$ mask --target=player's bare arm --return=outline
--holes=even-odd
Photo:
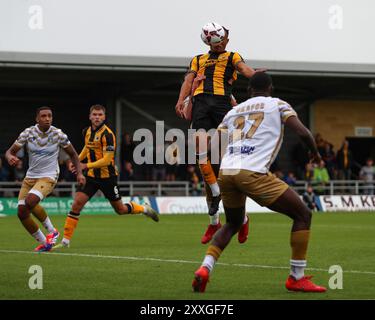
[[[237,101],[233,94],[230,96],[230,102],[232,107],[236,107],[234,106],[238,105]]]
[[[252,76],[256,71],[252,68],[247,65],[246,64],[244,61],[239,61],[235,66],[236,70],[241,74],[247,78],[251,78]]]
[[[206,79],[206,76],[204,75],[197,75],[194,80],[192,86],[191,90],[191,94],[185,99],[184,104],[184,108],[182,112],[183,116],[186,120],[191,121],[192,113],[192,97],[195,91],[199,86],[204,79]],[[188,103],[187,106],[185,105],[186,101],[186,99],[188,99]]]
[[[194,79],[196,75],[194,72],[188,72],[185,76],[185,78],[180,90],[179,98],[175,107],[176,114],[180,117],[182,118],[183,116],[184,101],[186,97],[190,95],[193,84]]]
[[[17,164],[20,160],[16,155],[21,148],[20,146],[14,143],[6,152],[5,157],[7,161],[10,166],[16,166]]]
[[[286,121],[285,125],[293,130],[303,141],[312,153],[312,160],[315,162],[319,163],[321,159],[321,157],[318,151],[317,146],[315,142],[315,140],[310,130],[304,126],[302,122],[300,121],[298,117],[294,116],[290,116]]]
[[[79,158],[77,153],[74,148],[70,143],[64,150],[65,150],[68,155],[69,155],[73,165],[77,174],[77,182],[80,186],[84,186],[86,182],[86,180],[82,173],[82,170],[80,164]]]
[[[197,75],[194,79],[193,84],[191,90],[191,95],[193,95],[195,91],[199,86],[204,79],[206,79],[206,76],[204,75]]]
[[[78,157],[80,162],[86,159],[87,157],[88,152],[89,152],[87,147],[85,146],[84,146],[81,152]],[[68,170],[70,171],[75,174],[76,174],[76,170],[74,165],[71,160],[67,162]],[[82,164],[80,164],[81,168],[81,170],[84,170],[84,168],[82,168]]]
[[[256,69],[256,70],[250,67],[243,61],[239,61],[235,66],[236,70],[240,73],[247,78],[248,78],[252,77],[255,73],[260,72],[266,72],[267,70],[266,68],[262,68]]]

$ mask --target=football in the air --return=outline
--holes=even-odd
[[[202,27],[201,36],[202,41],[207,45],[215,44],[216,43],[220,42],[224,39],[225,35],[225,31],[224,27],[223,27],[217,23],[213,22],[211,22],[206,24]]]

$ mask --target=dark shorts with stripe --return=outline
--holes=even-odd
[[[82,188],[78,187],[77,191],[85,193],[90,199],[99,190],[101,190],[106,198],[110,201],[116,201],[121,199],[120,191],[117,182],[117,177],[104,178],[98,179],[100,178],[94,178],[86,176],[86,185]]]
[[[199,94],[193,97],[192,122],[192,129],[204,129],[207,131],[213,128],[217,128],[222,121],[224,117],[232,108],[229,96],[216,95],[210,94]]]

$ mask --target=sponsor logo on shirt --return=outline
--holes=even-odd
[[[55,151],[41,150],[33,150],[32,153],[36,155],[45,155],[50,156],[48,155],[53,155]]]
[[[233,147],[229,147],[229,153],[231,154],[238,153],[250,155],[251,154],[255,151],[255,146],[247,146],[235,147],[231,146]]]

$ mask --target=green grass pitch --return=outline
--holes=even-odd
[[[308,268],[305,274],[313,274],[316,283],[327,286],[331,275],[327,272],[331,265],[340,265],[343,269],[343,289],[329,290],[323,294],[290,293],[285,290],[284,283],[288,274],[290,253],[289,240],[291,221],[285,216],[278,214],[252,214],[249,238],[245,244],[238,244],[236,235],[225,251],[211,276],[205,294],[192,293],[191,284],[193,274],[202,261],[207,245],[200,244],[200,238],[208,221],[207,215],[161,215],[159,224],[141,216],[82,215],[70,249],[51,253],[37,254],[32,253],[36,243],[25,231],[16,217],[0,218],[0,299],[188,299],[289,299],[375,299],[375,213],[314,213],[311,239],[308,255]],[[40,265],[43,270],[43,290],[31,290],[28,285],[31,276],[28,272],[30,265]],[[55,226],[62,230],[65,216],[51,216]]]

